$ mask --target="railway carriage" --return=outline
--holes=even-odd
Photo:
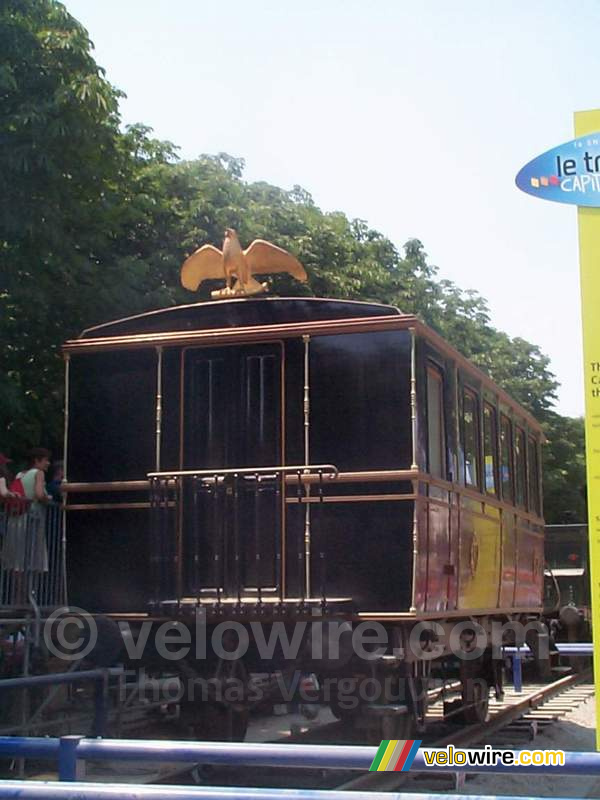
[[[567,639],[574,641],[591,641],[591,614],[590,579],[588,557],[588,530],[586,524],[559,524],[546,526],[545,533],[546,580],[545,585],[545,607],[548,615],[553,617],[551,624],[556,640]]]
[[[383,305],[327,299],[262,297],[230,299],[169,308],[93,327],[65,345],[66,391],[67,548],[70,604],[135,625],[175,620],[196,641],[198,614],[210,635],[222,622],[235,621],[247,631],[250,644],[235,674],[272,673],[301,668],[332,679],[378,679],[385,690],[346,709],[334,687],[328,699],[337,715],[367,718],[380,737],[395,738],[424,723],[428,681],[433,670],[452,670],[463,680],[462,713],[467,720],[482,718],[487,710],[488,685],[502,686],[488,647],[456,668],[449,643],[453,626],[462,622],[461,647],[469,647],[469,622],[488,634],[494,622],[530,622],[541,615],[544,566],[540,463],[541,427],[527,412],[418,318]],[[287,631],[307,620],[308,640],[322,622],[345,623],[335,649],[327,640],[329,656],[318,659],[305,640],[291,663],[277,647],[268,663],[256,642],[256,622],[268,631],[281,622]],[[205,657],[168,663],[185,676],[231,679],[232,662],[210,649]],[[207,706],[243,718],[247,702],[229,703],[220,696],[201,706],[194,702],[181,707],[201,735]],[[366,621],[386,633],[386,644],[358,657],[353,634]],[[402,702],[389,688],[403,684]]]

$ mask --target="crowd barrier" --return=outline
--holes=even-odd
[[[66,604],[65,565],[65,550],[63,536],[63,509],[59,503],[50,503],[42,505],[19,499],[0,505],[0,605],[4,610],[29,608],[34,605],[44,608],[60,606]]]
[[[241,800],[355,800],[359,797],[369,800],[464,800],[465,795],[453,794],[425,794],[390,792],[359,792],[348,790],[324,790],[232,787],[140,786],[129,784],[94,784],[79,782],[68,784],[53,782],[42,783],[15,781],[0,782],[0,800],[75,800],[149,800]],[[539,798],[518,796],[478,795],[476,800],[542,800]],[[553,800],[568,800],[561,797]]]
[[[236,766],[305,768],[368,771],[377,751],[377,747],[363,746],[212,742],[94,739],[77,736],[66,736],[58,738],[17,737],[0,737],[0,757],[51,759],[57,761],[60,781],[74,781],[81,772],[82,764],[87,760],[174,762],[229,765]],[[551,766],[506,765],[501,763],[490,765],[426,765],[423,751],[419,750],[411,767],[412,772],[423,771],[481,773],[516,773],[564,775],[600,775],[600,752],[565,752],[564,764]]]
[[[528,646],[524,645],[519,647],[515,646],[511,646],[503,647],[503,654],[512,661],[512,673],[513,685],[515,692],[521,693],[523,689],[522,668],[522,664],[524,657],[532,654]],[[552,647],[562,656],[568,657],[579,656],[593,656],[593,643],[589,642],[568,642],[566,643],[555,643]]]

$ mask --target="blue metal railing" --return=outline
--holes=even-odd
[[[522,671],[522,662],[524,657],[531,654],[530,648],[525,644],[521,646],[508,646],[503,648],[503,654],[512,660],[512,664],[513,684],[515,692],[521,693],[523,688]],[[559,654],[566,657],[575,656],[593,656],[593,643],[589,642],[569,642],[567,643],[555,643],[553,646]]]
[[[0,679],[0,692],[4,690],[26,689],[44,686],[54,687],[63,684],[72,684],[90,681],[94,683],[94,712],[92,732],[96,736],[102,736],[106,735],[109,699],[108,694],[108,686],[110,678],[124,678],[124,670],[118,666],[113,668],[99,668],[91,670],[83,670],[8,678]],[[26,733],[31,724],[31,720],[26,720],[19,726],[11,729]],[[34,737],[20,739],[22,741],[35,742],[40,741]],[[14,737],[0,737],[1,741],[10,740]],[[60,741],[47,739],[41,741]]]
[[[357,800],[358,796],[374,800],[463,800],[466,795],[450,794],[427,794],[375,792],[361,792],[342,790],[279,789],[234,787],[142,786],[127,784],[94,784],[79,782],[72,783],[7,781],[0,784],[0,800],[7,798],[23,800],[113,800],[230,800],[322,800]],[[480,796],[477,800],[533,800],[529,798],[513,796]]]
[[[59,738],[13,737],[0,737],[0,757],[37,758],[57,759],[59,763],[59,778],[73,781],[76,774],[76,762],[82,760],[132,760],[213,764],[226,764],[239,766],[300,767],[318,769],[357,770],[367,772],[379,748],[365,746],[230,743],[226,742],[153,741],[82,738],[78,736],[66,736]],[[600,753],[565,752],[565,764],[556,766],[486,765],[426,765],[423,750],[419,750],[410,770],[421,771],[483,773],[518,773],[564,775],[600,775]],[[427,748],[428,752],[435,752],[436,748]]]
[[[562,655],[593,655],[593,642],[561,642],[553,644],[553,648]],[[526,655],[531,654],[529,647],[525,644],[520,647],[510,646],[503,647],[503,653],[509,655],[513,654],[519,651],[521,655]]]

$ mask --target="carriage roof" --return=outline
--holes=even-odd
[[[67,342],[63,350],[71,353],[123,348],[231,343],[239,343],[303,335],[316,335],[404,329],[411,329],[429,341],[436,350],[453,360],[477,382],[497,395],[499,399],[527,422],[530,428],[541,432],[541,426],[529,412],[442,337],[412,314],[404,314],[396,307],[371,302],[309,297],[242,297],[174,306],[147,312],[85,329],[78,338]]]

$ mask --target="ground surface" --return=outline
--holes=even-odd
[[[567,797],[600,797],[600,778],[585,776],[578,777],[547,775],[479,775],[468,778],[462,793],[469,794],[535,796],[556,798]],[[594,698],[578,705],[561,720],[550,726],[530,743],[525,743],[521,740],[513,744],[514,749],[562,749],[566,751],[596,751],[595,727],[596,721]]]

